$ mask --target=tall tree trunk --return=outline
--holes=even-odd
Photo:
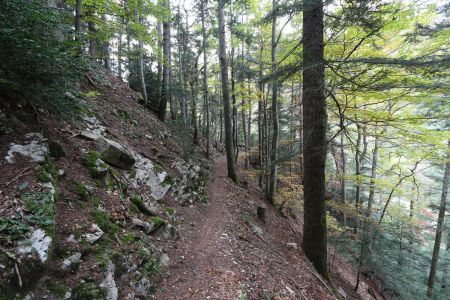
[[[118,68],[118,77],[121,81],[122,80],[123,68],[122,64],[123,48],[123,31],[125,24],[125,17],[123,16],[121,16],[121,22],[119,31],[118,36],[118,46],[117,50],[118,50],[117,54]]]
[[[367,213],[369,217],[371,216],[373,208],[374,197],[375,193],[375,182],[377,178],[377,173],[376,173],[378,165],[378,157],[379,141],[379,137],[375,131],[375,138],[373,151],[372,156],[371,176],[370,183],[368,200]]]
[[[229,94],[228,85],[228,72],[226,52],[225,30],[224,13],[224,0],[218,0],[218,14],[219,36],[219,57],[221,68],[221,75],[224,112],[225,138],[225,143],[227,156],[227,160],[228,176],[233,182],[238,183],[238,180],[235,168],[234,154],[233,151],[234,146],[233,143],[231,115]]]
[[[269,180],[268,198],[270,202],[274,203],[274,196],[276,192],[277,184],[277,170],[278,148],[279,123],[278,116],[278,84],[277,79],[274,79],[272,83],[272,124],[273,128],[271,146],[271,157],[270,162],[271,168]],[[276,35],[276,25],[277,19],[274,15],[272,22],[271,50],[271,55],[272,71],[275,71],[276,65],[276,50],[277,46]],[[277,7],[277,1],[273,0],[272,3],[274,12]]]
[[[170,100],[170,40],[170,21],[166,19],[163,23],[163,66],[162,83],[162,87],[161,98],[159,108],[159,119],[164,122],[166,117],[167,104]],[[164,4],[168,9],[168,0],[165,0]]]
[[[444,290],[448,289],[447,288],[448,279],[447,279],[450,261],[450,228],[447,228],[447,237],[446,254],[446,258],[443,265],[442,275],[442,279],[441,288]]]
[[[236,99],[235,78],[235,67],[234,60],[235,50],[233,46],[231,46],[231,60],[230,58],[231,66],[231,84],[232,98],[232,125],[233,139],[233,143],[235,147],[234,152],[235,150],[235,162],[237,162],[239,153],[238,131],[237,107]]]
[[[164,44],[160,41],[163,39],[162,26],[160,21],[158,21],[157,24],[157,33],[158,37],[157,46],[157,72],[158,92],[158,100],[157,107],[159,107],[161,101],[162,93],[162,87],[163,83],[162,82],[162,69],[163,61],[162,63],[163,57],[162,49]]]
[[[344,131],[341,132],[340,143],[340,147],[341,165],[341,183],[340,198],[341,202],[345,207],[346,201],[346,158],[344,146]],[[345,228],[347,225],[347,217],[345,212],[345,208],[344,206],[344,211],[342,215],[343,221],[342,219],[343,225]]]
[[[303,246],[305,254],[323,277],[328,278],[327,265],[327,243],[325,197],[325,162],[327,150],[326,133],[326,117],[324,87],[324,43],[323,4],[322,0],[304,1],[303,24],[303,59],[304,65],[303,74],[304,148],[304,223]]]
[[[143,50],[144,52],[143,42],[141,37],[138,37],[138,62],[139,72],[138,74],[141,86],[142,96],[143,96],[145,105],[147,105],[147,101],[148,101],[146,88],[144,71]],[[135,14],[136,20],[138,24],[142,24],[142,20],[140,14],[139,8],[135,8]],[[139,7],[142,5],[140,1],[139,3]]]
[[[111,67],[110,48],[110,43],[108,38],[107,40],[102,43],[102,54],[104,63],[104,67],[108,70],[111,71]],[[106,14],[102,14],[101,19],[102,17],[102,21],[106,23],[107,21]]]
[[[206,121],[206,145],[207,149],[206,154],[208,160],[210,156],[210,124],[209,107],[208,90],[207,77],[208,79],[207,58],[207,50],[206,37],[205,18],[204,14],[205,6],[205,0],[201,0],[201,12],[202,34],[202,39],[203,59],[203,63],[204,67],[203,72],[203,85],[204,101],[206,113],[206,118],[205,123]]]
[[[185,79],[184,62],[184,40],[182,32],[182,23],[180,10],[178,8],[178,13],[180,17],[178,24],[177,33],[178,45],[178,49],[179,77],[179,82],[180,98],[181,112],[184,126],[187,127],[187,113],[186,104],[187,104],[184,86]],[[158,67],[160,67],[159,64],[158,62]]]
[[[91,21],[88,22],[89,40],[89,56],[92,61],[95,61],[97,58],[97,46],[96,29],[95,24]],[[94,15],[94,8],[91,6],[89,6],[85,16],[87,16],[92,18]]]
[[[448,195],[448,191],[450,168],[450,141],[448,141],[447,158],[444,174],[442,190],[440,207],[439,212],[434,246],[431,265],[428,281],[427,297],[432,297],[433,288],[436,274],[440,248],[441,244],[442,232],[444,228],[444,220],[446,211],[446,207]]]
[[[79,43],[80,51],[80,53],[82,48],[81,41],[81,30],[82,10],[82,0],[76,0],[75,17],[75,40],[78,44]]]
[[[196,84],[194,84],[193,80],[190,81],[192,100],[192,109],[191,113],[192,117],[193,133],[193,144],[196,145],[198,144],[198,127],[197,108],[197,91]]]
[[[263,137],[264,137],[263,132],[263,98],[264,86],[262,82],[263,67],[262,60],[263,48],[263,44],[261,41],[259,56],[259,62],[260,60],[259,69],[259,74],[258,91],[259,89],[258,98],[258,146],[259,166],[261,171],[259,178],[259,186],[262,187],[263,172],[264,168],[263,157],[264,146]]]

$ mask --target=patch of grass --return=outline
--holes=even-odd
[[[102,95],[99,91],[95,90],[91,90],[83,93],[82,91],[81,95],[86,98],[90,99],[94,99]]]
[[[118,109],[116,112],[119,117],[124,121],[129,121],[130,119],[129,113],[126,110]]]
[[[70,299],[76,300],[97,299],[104,299],[106,295],[105,296],[105,291],[98,286],[93,280],[90,280],[80,284],[76,287],[74,289],[72,293],[72,298]]]
[[[100,159],[101,155],[99,152],[90,150],[91,151],[89,151],[83,155],[82,160],[83,165],[86,166],[90,174],[93,178],[99,178],[105,175],[105,173],[100,171],[103,169],[107,169],[108,165],[102,161]]]
[[[78,181],[74,180],[73,183],[75,192],[79,200],[83,200],[84,201],[88,200],[90,194],[88,188],[82,183]]]
[[[153,216],[151,217],[150,218],[151,222],[157,227],[165,224],[164,218],[163,220],[161,217],[157,216]]]
[[[38,181],[45,183],[48,182],[54,182],[56,178],[57,179],[59,175],[58,170],[56,166],[53,162],[52,160],[47,157],[44,163],[36,168]]]
[[[98,208],[101,203],[101,199],[97,196],[93,196],[92,198],[91,196],[91,201],[94,207],[94,209],[98,209]]]
[[[97,210],[93,211],[93,216],[97,225],[105,232],[112,234],[115,234],[118,230],[119,229],[117,225],[111,220],[109,213],[103,211]]]
[[[165,209],[167,213],[169,216],[173,216],[175,213],[175,209],[172,207],[166,207]]]
[[[46,284],[49,291],[53,293],[54,295],[60,297],[58,298],[63,298],[66,294],[66,293],[70,291],[70,289],[66,284],[57,282],[51,280],[47,280]]]
[[[164,170],[161,165],[157,164],[154,164],[154,168],[153,168],[156,173],[162,173]]]
[[[53,177],[42,168],[38,168],[37,175],[37,179],[39,182],[46,183],[51,182],[53,181]]]
[[[126,233],[128,234],[124,234],[121,240],[124,245],[129,245],[134,241],[136,237],[132,234]]]

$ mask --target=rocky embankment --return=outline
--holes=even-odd
[[[138,103],[139,96],[116,79],[105,75],[102,81],[94,81],[84,84],[82,94],[68,96],[84,104],[78,120],[69,123],[58,121],[41,109],[33,109],[24,102],[8,97],[2,98],[0,149],[0,165],[2,172],[0,183],[0,299],[132,299],[145,298],[154,293],[171,260],[164,248],[167,242],[176,239],[181,221],[176,208],[205,200],[205,185],[210,166],[195,153],[189,153],[190,159],[185,160],[181,156],[186,156],[178,142],[178,133],[160,122]]]

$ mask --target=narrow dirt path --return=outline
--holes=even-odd
[[[171,264],[167,274],[158,285],[154,299],[215,299],[219,300],[258,299],[290,300],[297,299],[312,299],[323,300],[335,298],[320,279],[312,273],[310,264],[305,260],[300,248],[288,247],[287,242],[300,242],[299,234],[268,204],[267,209],[267,223],[263,223],[257,218],[256,209],[258,205],[264,203],[261,190],[245,171],[240,172],[241,181],[245,183],[246,187],[237,186],[227,178],[226,157],[216,159],[214,173],[208,187],[208,204],[196,203],[189,207],[180,207],[178,213],[184,227],[179,230],[179,239],[167,245],[168,254],[171,259]]]
[[[222,157],[216,161],[214,173],[208,189],[209,203],[201,208],[201,217],[190,222],[191,230],[182,233],[181,241],[178,242],[176,264],[172,269],[171,275],[166,284],[167,290],[157,299],[239,299],[239,273],[236,269],[236,263],[232,255],[232,244],[230,244],[228,231],[233,217],[229,210],[231,196],[229,192],[233,185],[226,176],[226,159]]]

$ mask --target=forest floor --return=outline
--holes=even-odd
[[[301,224],[292,222],[280,216],[279,212],[267,204],[266,223],[259,220],[256,213],[257,207],[265,202],[263,195],[254,180],[242,180],[245,187],[237,186],[227,178],[226,157],[216,159],[214,171],[208,189],[208,203],[204,205],[196,205],[179,211],[183,217],[186,225],[180,232],[180,238],[169,246],[168,253],[173,260],[168,275],[160,284],[156,299],[336,299],[329,286],[314,272],[310,262],[306,260],[300,246],[301,236]],[[363,282],[359,293],[354,292],[350,283],[353,279],[352,269],[341,260],[330,272],[336,291],[342,290],[348,299],[373,299],[367,292],[367,286]],[[241,171],[240,178],[248,178],[245,172]]]

